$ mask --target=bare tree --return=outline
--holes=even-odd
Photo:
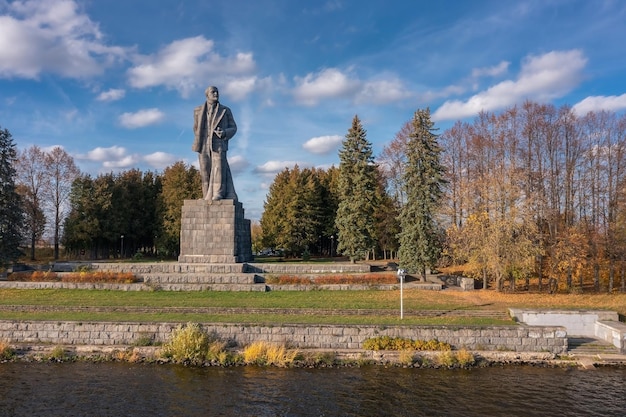
[[[376,162],[381,170],[388,185],[390,195],[395,200],[399,207],[404,205],[406,197],[404,191],[404,168],[406,165],[406,153],[407,143],[412,130],[411,122],[407,121],[389,144],[384,147]]]
[[[48,185],[45,191],[46,202],[52,211],[53,223],[52,221],[54,245],[54,260],[59,259],[59,245],[61,234],[61,227],[69,209],[69,198],[73,181],[80,175],[80,171],[74,162],[74,160],[65,150],[60,147],[56,147],[51,151],[45,154],[45,171],[49,181]]]
[[[45,170],[45,153],[37,146],[33,146],[19,153],[17,164],[18,191],[22,196],[26,218],[25,224],[30,241],[31,250],[30,259],[35,261],[35,248],[38,241],[42,236],[45,228],[45,219],[42,202],[44,198],[44,190],[46,190],[49,184],[49,179],[46,175]]]

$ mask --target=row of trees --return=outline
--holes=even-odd
[[[590,284],[598,291],[602,281],[611,292],[619,281],[624,291],[626,271],[626,116],[608,112],[592,112],[584,116],[577,116],[570,108],[527,102],[497,114],[483,112],[471,123],[459,122],[438,136],[427,110],[418,110],[375,160],[359,120],[356,116],[340,151],[340,167],[327,170],[286,170],[278,175],[268,194],[261,223],[265,245],[285,248],[295,254],[329,238],[338,237],[337,250],[352,259],[363,259],[371,253],[399,252],[400,265],[413,272],[435,265],[464,265],[467,273],[483,280],[485,288],[492,283],[500,290],[508,279],[513,288],[520,279],[528,289],[531,278],[536,277],[539,289],[562,281],[569,289]],[[317,188],[304,185],[308,176],[331,178],[321,182],[323,194],[308,191]],[[289,233],[298,244],[282,236]],[[307,228],[311,222],[319,226]]]
[[[483,112],[471,123],[459,122],[438,136],[428,110],[418,110],[376,159],[358,116],[354,119],[339,152],[340,165],[326,170],[294,167],[278,174],[268,193],[261,222],[262,246],[285,249],[289,253],[343,254],[356,261],[374,254],[398,254],[401,266],[419,273],[438,262],[466,265],[467,272],[500,289],[508,279],[512,286],[521,279],[529,288],[531,277],[537,277],[539,288],[560,279],[570,288],[590,283],[598,290],[603,281],[611,291],[619,281],[624,289],[626,269],[626,115],[596,111],[580,117],[569,108],[527,102],[497,114]],[[133,170],[116,175],[78,176],[70,188],[68,212],[62,211],[70,174],[59,167],[71,167],[60,149],[47,153],[35,147],[17,155],[8,132],[2,130],[2,209],[17,201],[26,215],[19,220],[7,220],[15,210],[2,212],[3,245],[10,233],[7,228],[25,223],[31,239],[41,230],[41,212],[46,213],[58,235],[59,225],[67,212],[64,243],[72,252],[89,250],[91,256],[109,256],[121,252],[127,255],[153,247],[174,255],[178,246],[182,199],[200,197],[198,171],[179,162],[160,175]]]
[[[577,116],[570,108],[527,102],[520,106],[514,106],[498,114],[482,113],[471,123],[457,123],[442,135],[441,140],[445,151],[443,156],[449,182],[440,212],[442,223],[448,230],[448,254],[457,263],[470,262],[473,272],[485,280],[493,279],[499,288],[507,278],[515,285],[515,278],[524,278],[527,286],[530,275],[537,275],[539,288],[543,288],[544,278],[563,281],[571,289],[576,281],[581,289],[587,276],[598,291],[602,279],[612,291],[618,272],[623,289],[626,254],[626,115],[619,116],[611,112],[592,112],[584,116]]]
[[[84,175],[75,180],[70,194],[70,211],[65,224],[63,241],[67,251],[74,257],[103,258],[133,256],[138,253],[167,256],[174,256],[178,254],[182,203],[185,198],[192,199],[201,198],[201,182],[199,172],[192,166],[188,166],[181,162],[177,162],[164,170],[162,174],[132,170],[126,171],[119,174],[104,174],[93,178],[88,175]]]
[[[35,145],[18,153],[9,130],[0,129],[0,266],[15,260],[22,255],[20,247],[29,246],[31,259],[35,260],[35,249],[47,230],[53,241],[55,259],[59,259],[59,247],[64,246],[69,257],[104,258],[121,256],[128,257],[140,252],[173,256],[178,254],[182,203],[185,198],[201,198],[200,173],[193,167],[179,162],[165,169],[162,174],[132,170],[116,174],[102,174],[94,178],[80,172],[71,156],[59,147],[46,151]]]
[[[24,218],[23,219],[22,202],[20,196],[17,191],[15,166],[17,158],[17,150],[15,144],[9,131],[0,127],[0,269],[8,263],[18,258],[20,254],[19,247],[22,239]]]
[[[18,191],[21,196],[25,222],[24,233],[29,240],[31,249],[30,258],[35,260],[35,246],[44,234],[47,225],[52,233],[55,260],[59,258],[59,248],[63,222],[67,214],[68,201],[73,181],[79,176],[80,172],[71,156],[59,146],[47,152],[35,145],[19,153],[15,166],[17,175]]]
[[[425,273],[425,268],[436,264],[441,248],[441,241],[436,216],[445,183],[443,167],[440,162],[441,149],[438,144],[429,110],[418,110],[406,131],[408,135],[405,143],[401,192],[404,197],[402,204],[389,192],[388,177],[374,160],[372,148],[359,118],[355,116],[339,151],[340,167],[326,170],[306,169],[287,169],[278,174],[269,191],[261,221],[264,245],[271,247],[279,247],[294,255],[316,249],[322,254],[330,237],[330,255],[337,237],[337,251],[354,261],[367,258],[369,254],[398,252],[401,266],[409,271]]]

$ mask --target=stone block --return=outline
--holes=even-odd
[[[190,263],[239,263],[252,260],[250,221],[244,218],[244,211],[241,203],[231,200],[222,200],[215,202],[210,202],[203,200],[185,200],[182,211],[181,228],[181,253],[179,257],[179,262]]]

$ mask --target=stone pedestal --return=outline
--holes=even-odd
[[[195,200],[185,200],[182,211],[180,246],[181,251],[178,259],[179,263],[234,263],[247,262],[253,260],[251,248],[251,225],[250,220],[244,219],[244,210],[240,202],[225,199],[217,201]]]

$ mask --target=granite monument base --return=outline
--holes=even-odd
[[[244,219],[244,209],[239,201],[225,199],[216,201],[198,200],[185,200],[182,210],[179,263],[239,263],[253,260],[251,245],[251,225],[250,220]]]

